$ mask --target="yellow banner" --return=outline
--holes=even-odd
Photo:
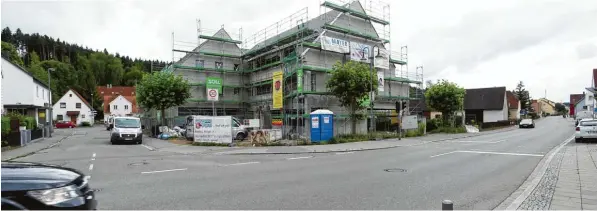
[[[283,71],[277,71],[273,73],[272,81],[273,80],[272,90],[273,97],[272,95],[273,101],[273,109],[282,109],[283,105]]]

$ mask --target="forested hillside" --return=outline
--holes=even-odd
[[[3,29],[1,33],[2,47],[2,54],[8,57],[14,62],[22,66],[43,82],[47,83],[48,79],[47,69],[54,68],[51,72],[51,86],[54,101],[58,100],[69,88],[73,88],[90,102],[92,94],[94,94],[94,107],[99,110],[101,102],[96,90],[96,86],[110,84],[116,86],[120,85],[133,86],[141,78],[144,73],[161,70],[167,63],[163,61],[138,59],[123,55],[109,53],[106,49],[100,51],[69,43],[59,39],[36,33],[30,34],[23,34],[19,28],[13,33],[8,27]]]

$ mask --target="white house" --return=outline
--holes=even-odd
[[[506,121],[508,120],[508,109],[509,111],[507,96],[505,87],[492,87],[488,88],[466,89],[466,92],[464,102],[464,107],[467,124],[473,121],[476,123],[488,123]]]
[[[2,114],[10,112],[16,112],[24,115],[36,117],[35,118],[38,124],[45,124],[49,119],[46,114],[50,104],[50,99],[51,93],[46,85],[31,75],[31,73],[18,65],[13,63],[8,59],[3,56],[1,66],[1,73],[2,77],[1,82],[1,100]]]
[[[116,96],[110,103],[109,101],[109,109],[110,113],[109,114],[113,116],[131,116],[137,113],[135,107],[134,109],[135,104],[133,103],[134,99],[131,96],[127,97],[120,95]]]
[[[584,96],[583,98],[584,102],[584,106],[586,106],[586,110],[590,111],[595,112],[596,105],[597,103],[595,98],[595,94],[597,94],[597,93],[594,88],[586,88],[587,92],[584,92]]]
[[[94,120],[91,112],[92,110],[90,105],[79,93],[72,89],[69,89],[53,106],[53,119],[57,121],[69,121],[73,122],[78,125],[82,124],[82,122],[88,122],[93,126]]]

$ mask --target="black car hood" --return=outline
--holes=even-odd
[[[2,162],[1,175],[1,192],[10,191],[20,191],[55,188],[65,186],[71,183],[76,179],[84,175],[75,170],[56,166],[33,163],[9,162]]]

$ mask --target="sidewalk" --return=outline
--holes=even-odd
[[[180,153],[189,154],[214,152],[225,155],[242,155],[265,154],[293,154],[316,153],[346,152],[353,151],[360,151],[386,149],[407,146],[411,146],[423,144],[430,142],[443,141],[492,134],[501,132],[510,131],[517,127],[510,127],[501,129],[484,132],[474,133],[452,134],[431,134],[426,136],[409,138],[403,138],[402,140],[394,139],[388,139],[377,141],[368,141],[338,144],[320,145],[292,146],[253,147],[209,147],[182,145],[177,145],[166,141],[153,138],[148,138],[145,144],[159,151]]]
[[[533,190],[517,209],[520,210],[597,210],[597,144],[593,143],[577,143],[571,142],[560,150],[549,164],[544,174],[540,177],[540,181]]]
[[[55,130],[51,138],[42,138],[35,140],[31,143],[25,146],[14,149],[1,152],[1,157],[2,161],[7,161],[22,157],[24,157],[35,153],[45,149],[50,148],[56,145],[66,138],[73,134],[71,130]]]

